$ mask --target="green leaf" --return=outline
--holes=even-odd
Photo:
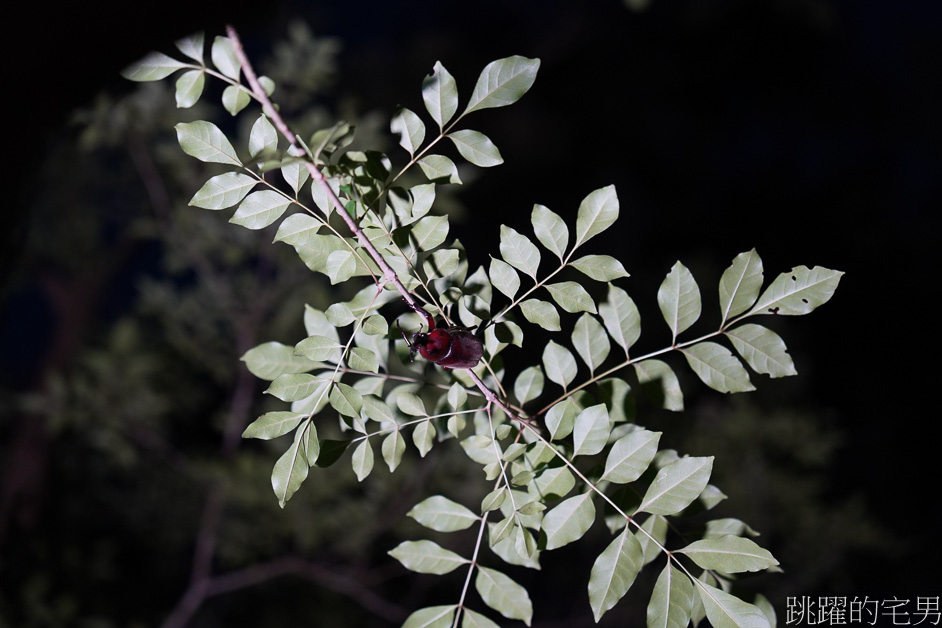
[[[544,377],[542,371],[539,366],[532,366],[523,370],[516,379],[514,385],[514,394],[518,401],[522,404],[537,398],[542,393],[544,384]]]
[[[329,381],[306,373],[285,373],[276,378],[265,392],[274,396],[283,401],[296,401],[307,397],[322,389]]]
[[[472,130],[458,130],[448,134],[447,137],[452,140],[461,156],[469,162],[480,167],[490,167],[502,164],[503,160],[498,149],[488,137],[482,133]]]
[[[810,270],[804,266],[794,267],[790,272],[779,275],[761,295],[749,314],[805,315],[826,302],[832,297],[838,285],[843,272],[816,267]]]
[[[374,373],[378,373],[379,369],[379,363],[377,354],[373,351],[364,347],[352,347],[347,358],[347,363],[350,368],[357,371],[365,371]]]
[[[346,303],[334,303],[329,306],[325,313],[328,322],[332,325],[339,328],[347,326],[358,319]]]
[[[207,163],[219,163],[238,166],[242,165],[236,154],[235,150],[222,131],[212,123],[204,121],[197,121],[190,123],[180,123],[175,126],[179,144],[185,153]]]
[[[422,525],[438,532],[452,532],[467,529],[482,519],[467,508],[441,495],[435,495],[424,500],[412,508],[407,515]]]
[[[305,329],[309,336],[319,335],[331,341],[335,344],[339,346],[339,335],[336,327],[329,322],[323,312],[306,304],[303,318]],[[334,362],[339,361],[339,358]]]
[[[390,472],[394,472],[399,465],[406,448],[405,442],[400,431],[397,429],[387,436],[383,441],[381,448],[383,457],[389,468]]]
[[[430,607],[418,610],[409,615],[401,628],[451,628],[457,606],[451,605],[449,606],[440,606]]]
[[[564,500],[545,515],[541,526],[546,535],[546,549],[549,550],[561,547],[579,539],[588,531],[595,519],[596,512],[592,499],[592,491]]]
[[[283,242],[295,247],[303,246],[311,242],[313,237],[317,235],[322,223],[317,220],[308,214],[303,212],[298,212],[288,216],[279,226],[273,242]]]
[[[230,207],[241,201],[258,182],[255,178],[244,174],[233,172],[228,172],[210,178],[197,192],[190,201],[189,205],[207,209],[216,210]]]
[[[425,127],[419,116],[407,108],[401,108],[392,119],[390,125],[391,132],[400,136],[399,144],[412,156],[418,150],[425,138]]]
[[[653,590],[651,599],[647,608],[647,627],[652,628],[687,628],[694,600],[693,586],[689,578],[676,568],[668,561],[657,580]]]
[[[666,540],[668,528],[667,518],[662,516],[650,516],[645,520],[640,529],[635,532],[635,536],[643,550],[644,562],[645,565],[656,559],[660,554]]]
[[[279,169],[283,178],[297,195],[301,188],[310,176],[308,169],[301,161],[295,161],[286,164]],[[293,155],[293,149],[289,148],[288,153]]]
[[[548,302],[536,299],[528,299],[520,303],[521,312],[528,321],[541,327],[549,331],[561,331],[560,320],[556,307]]]
[[[308,371],[316,367],[317,363],[306,358],[295,354],[295,348],[276,342],[268,342],[247,351],[240,359],[245,362],[249,371],[258,378],[270,381],[285,373],[298,373]]]
[[[319,443],[320,451],[315,465],[323,469],[332,465],[344,454],[351,441],[346,440],[321,440]]]
[[[292,202],[281,194],[270,190],[251,193],[240,205],[229,222],[254,230],[258,230],[269,226],[281,217]]]
[[[759,546],[751,540],[739,536],[727,535],[722,537],[698,540],[675,552],[685,554],[699,566],[705,569],[721,571],[725,573],[756,572],[779,564],[769,551]]]
[[[277,143],[278,139],[276,130],[266,115],[261,114],[254,124],[250,132],[249,147],[250,154],[253,158],[261,153],[273,151],[277,149]]]
[[[612,424],[607,409],[603,403],[586,408],[574,419],[573,438],[574,456],[583,455],[593,455],[599,453],[604,447],[612,430]]]
[[[439,249],[423,255],[422,268],[426,276],[432,280],[447,277],[457,271],[460,262],[458,249]]]
[[[513,267],[502,260],[491,257],[489,275],[492,283],[498,290],[509,298],[513,299],[520,287],[520,279]]]
[[[712,470],[713,457],[686,457],[678,460],[660,469],[645,494],[637,512],[648,512],[654,514],[669,515],[678,513],[695,500],[705,488]]]
[[[520,56],[513,56],[489,63],[484,69],[478,79],[466,109],[462,115],[481,109],[506,106],[518,101],[530,88],[535,80],[540,63],[539,59],[530,59]]]
[[[759,294],[763,280],[763,271],[762,262],[755,249],[736,255],[730,266],[724,271],[719,284],[719,295],[722,320],[721,324],[725,324],[728,319],[745,311],[754,303]]]
[[[316,335],[312,335],[302,340],[294,347],[297,354],[316,361],[327,361],[335,363],[339,362],[343,346],[336,339],[324,336]]]
[[[424,78],[422,85],[422,96],[427,110],[431,116],[441,128],[451,120],[458,108],[458,94],[455,80],[440,62],[436,61],[433,69],[433,73]]]
[[[729,350],[721,345],[710,342],[701,342],[690,347],[683,348],[682,351],[689,365],[705,384],[718,391],[726,393],[733,392],[742,392],[755,390],[743,365]]]
[[[617,220],[619,212],[619,203],[614,185],[611,185],[591,192],[581,203],[577,214],[576,231],[576,240],[572,250],[574,250],[596,235],[609,227]]]
[[[300,413],[285,411],[273,411],[262,415],[248,426],[244,431],[242,435],[243,438],[254,438],[267,440],[281,436],[295,429],[307,415]]]
[[[199,63],[203,63],[204,36],[204,32],[198,32],[175,41],[175,45],[183,54]]]
[[[659,288],[657,295],[658,304],[664,318],[672,332],[672,341],[676,342],[677,336],[692,325],[699,318],[701,311],[701,299],[699,289],[690,271],[679,262],[676,262]]]
[[[624,349],[627,357],[630,348],[638,339],[641,333],[640,314],[638,309],[631,297],[623,290],[613,285],[609,285],[607,300],[599,305],[599,311],[606,328],[613,339]]]
[[[404,413],[411,416],[423,417],[428,416],[423,400],[416,394],[406,391],[401,391],[396,397],[396,403],[399,409]]]
[[[624,596],[635,580],[642,566],[642,550],[637,540],[626,527],[599,556],[596,560],[591,571],[588,589],[590,603],[596,622]]]
[[[525,236],[505,225],[501,225],[500,232],[500,242],[499,247],[501,255],[506,262],[536,280],[540,259],[540,253],[536,246]]]
[[[748,535],[757,537],[759,533],[754,530],[742,521],[734,518],[722,518],[707,522],[704,534],[704,538],[714,538],[728,535],[741,536]]]
[[[447,216],[426,216],[410,226],[409,235],[409,240],[416,251],[429,251],[440,245],[446,240],[449,229],[449,224]]]
[[[556,254],[559,259],[563,260],[569,237],[569,231],[567,226],[560,216],[542,205],[535,204],[531,214],[531,221],[536,237],[547,249]]]
[[[251,102],[251,98],[248,91],[241,86],[230,86],[224,89],[221,99],[223,106],[230,115],[235,116]]]
[[[214,40],[211,50],[211,56],[213,64],[226,76],[238,81],[241,69],[238,58],[235,53],[233,42],[228,37],[217,36]]]
[[[578,406],[574,403],[570,397],[565,400],[554,405],[546,414],[546,424],[553,440],[559,440],[569,435],[573,431],[575,419],[579,412]]]
[[[559,306],[566,311],[571,313],[584,312],[596,313],[597,311],[594,301],[585,289],[580,284],[570,281],[565,281],[544,286]]]
[[[453,552],[445,549],[432,541],[426,540],[418,541],[404,541],[387,553],[408,569],[418,573],[442,575],[449,573],[460,566],[470,561]]]
[[[649,466],[655,455],[661,433],[641,429],[637,429],[622,437],[614,443],[607,457],[604,472],[600,479],[622,484],[633,482],[639,478]]]
[[[434,155],[427,155],[418,161],[418,165],[430,182],[437,183],[451,183],[460,184],[461,182],[456,166],[452,160],[442,155],[432,154]]]
[[[274,492],[278,499],[280,507],[284,508],[285,504],[298,489],[308,474],[309,466],[304,449],[305,443],[306,429],[298,429],[295,434],[295,438],[292,444],[274,465],[271,477],[271,481]]]
[[[566,348],[551,340],[546,346],[543,352],[542,359],[545,373],[550,380],[560,385],[565,389],[574,378],[577,372],[577,365],[575,360],[571,353]]]
[[[181,75],[177,80],[175,84],[175,94],[176,106],[179,108],[188,108],[195,105],[202,93],[205,82],[205,76],[203,70],[191,70]]]
[[[485,616],[478,613],[467,608],[464,608],[463,613],[461,628],[500,628],[497,624]]]
[[[796,371],[791,357],[788,353],[784,341],[776,333],[764,327],[753,324],[745,324],[725,332],[735,349],[756,372],[770,375],[773,378],[796,375]]]
[[[705,609],[707,617],[714,628],[770,628],[769,619],[755,606],[747,603],[726,592],[699,581],[695,581],[697,591]]]
[[[179,61],[165,54],[157,52],[151,52],[142,59],[126,67],[120,74],[125,78],[137,82],[154,81],[163,79],[181,68],[191,67],[187,64]]]
[[[331,406],[341,415],[358,418],[363,405],[363,401],[361,393],[349,385],[342,383],[336,383],[332,389],[329,398]]]
[[[533,608],[527,590],[507,576],[500,572],[486,567],[478,566],[478,574],[475,581],[475,587],[484,602],[491,608],[495,610],[508,619],[517,619],[523,621],[528,627],[532,619]]]
[[[386,336],[389,330],[387,320],[379,315],[371,315],[364,320],[361,329],[366,334],[376,336]]]
[[[354,450],[351,459],[352,468],[357,477],[358,481],[361,482],[371,473],[374,465],[374,455],[370,444],[369,439],[364,439]]]
[[[610,350],[610,345],[604,329],[596,318],[587,313],[583,313],[574,326],[572,337],[573,346],[586,364],[592,374],[606,359]]]
[[[528,492],[532,497],[548,501],[559,498],[564,498],[575,485],[575,478],[568,468],[564,467],[548,467],[538,474],[528,486]]]
[[[325,264],[325,273],[330,279],[332,285],[342,283],[358,273],[358,259],[355,253],[348,248],[333,251],[328,255]]]
[[[613,281],[612,280],[629,276],[620,261],[608,255],[587,255],[569,263],[570,265],[595,280],[605,282]]]
[[[673,370],[665,363],[659,360],[649,359],[635,364],[634,367],[640,384],[659,383],[659,390],[664,408],[673,411],[683,411],[683,397],[677,377]]]

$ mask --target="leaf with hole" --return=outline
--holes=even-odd
[[[809,269],[804,266],[797,266],[787,273],[780,274],[759,297],[758,301],[748,313],[753,314],[804,315],[827,302],[833,295],[844,273],[820,267]]]

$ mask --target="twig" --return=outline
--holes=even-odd
[[[383,273],[385,281],[394,285],[411,308],[427,313],[416,301],[414,297],[405,287],[379,251],[375,247],[359,226],[347,212],[343,203],[330,186],[326,178],[313,161],[309,159],[303,162],[313,180],[321,186],[341,217]],[[226,31],[247,81],[256,99],[261,103],[263,111],[270,119],[292,148],[300,150],[297,138],[275,107],[260,83],[245,52],[238,34],[231,25],[226,25]],[[518,416],[488,388],[478,376],[469,370],[469,374],[476,385],[490,402],[502,409],[508,416],[519,422],[529,424],[530,422]]]

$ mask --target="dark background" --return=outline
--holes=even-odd
[[[715,282],[734,255],[755,246],[764,260],[767,280],[795,265],[819,265],[846,271],[834,299],[812,316],[780,323],[799,372],[796,383],[757,377],[759,408],[811,413],[839,435],[837,449],[824,470],[828,483],[817,509],[852,496],[862,504],[861,517],[877,526],[868,548],[851,551],[809,590],[784,586],[785,595],[899,596],[938,595],[938,492],[935,340],[937,216],[942,205],[942,36],[942,4],[930,1],[771,0],[763,2],[655,0],[642,12],[614,2],[533,1],[510,3],[281,2],[214,9],[171,1],[97,8],[74,4],[45,16],[36,5],[6,58],[8,203],[3,245],[2,343],[4,394],[29,390],[49,365],[44,349],[57,328],[70,323],[49,309],[29,261],[30,197],[43,156],[62,139],[68,114],[104,89],[120,94],[134,88],[116,76],[121,68],[154,48],[173,53],[171,41],[198,29],[219,35],[226,21],[235,24],[252,55],[264,54],[292,18],[302,18],[316,35],[337,36],[342,42],[337,93],[356,93],[358,110],[391,113],[399,103],[420,111],[419,85],[437,59],[456,77],[464,100],[483,64],[514,53],[543,60],[535,87],[511,109],[481,113],[479,126],[499,145],[506,163],[462,191],[468,241],[480,242],[471,263],[485,263],[484,251],[496,251],[499,223],[528,231],[530,206],[537,201],[570,218],[587,192],[614,182],[621,202],[621,221],[594,246],[618,257],[633,276],[625,285],[647,316],[646,333],[661,333],[652,307],[658,283],[678,258],[694,270],[705,296],[705,313],[715,306]],[[43,529],[42,523],[17,524],[13,504],[0,543],[0,584],[17,571],[16,539]],[[121,305],[133,301],[133,278],[149,269],[145,263],[128,267],[128,281],[116,283],[83,342],[118,316]],[[6,443],[14,443],[24,421],[3,405]],[[691,393],[696,417],[720,401],[709,393]],[[2,444],[7,480],[19,472],[12,449]],[[38,521],[58,515],[51,499],[40,506]],[[785,583],[804,567],[785,564]],[[789,512],[780,512],[780,528],[787,537]]]

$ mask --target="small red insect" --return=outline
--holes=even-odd
[[[413,334],[411,343],[405,333],[401,332],[410,349],[410,359],[414,359],[414,355],[417,351],[422,357],[444,368],[453,369],[469,369],[475,367],[483,356],[483,348],[482,341],[469,328],[458,326],[451,326],[443,328],[436,328],[435,320],[429,313],[420,307],[409,304],[412,309],[418,314],[425,317],[429,328],[428,332],[417,332]]]

